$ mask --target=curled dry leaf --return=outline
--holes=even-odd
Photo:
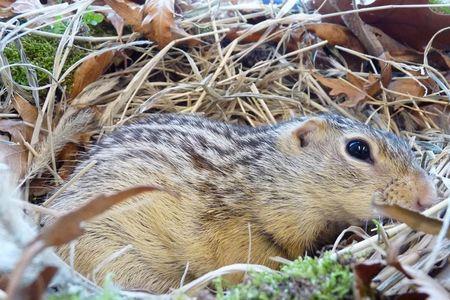
[[[121,37],[123,33],[124,21],[122,17],[113,10],[111,9],[109,9],[103,13],[107,14],[106,15],[106,17],[111,23],[115,29],[119,37]]]
[[[107,69],[111,65],[115,52],[111,50],[103,53],[99,55],[92,57],[84,62],[79,66],[75,72],[73,86],[72,84],[71,97],[72,99],[76,97],[85,87],[99,78]]]
[[[174,0],[152,0],[146,2],[143,7],[144,15],[145,16],[142,22],[142,26],[148,30],[148,34],[149,38],[157,42],[160,48],[165,46],[175,39],[172,32],[172,27],[174,27]]]
[[[360,17],[358,13],[353,14],[346,14],[340,15],[345,24],[364,46],[368,53],[373,56],[380,58],[378,61],[381,71],[381,81],[384,87],[391,81],[392,75],[392,68],[390,64],[384,61],[391,58],[390,54],[385,49],[378,39],[374,32],[372,31],[372,27],[366,24]],[[340,11],[339,5],[337,0],[330,0],[329,3],[338,11]]]
[[[174,0],[154,0],[146,1],[144,5],[142,6],[127,0],[104,0],[120,17],[122,17],[125,23],[132,26],[134,31],[142,34],[147,38],[156,42],[159,48],[162,48],[177,38],[190,36],[184,30],[178,27],[175,21],[174,6]],[[185,42],[192,46],[198,44],[199,41],[193,39],[189,39]]]
[[[30,141],[32,135],[33,129],[22,122],[17,120],[8,120],[0,120],[0,160],[8,165],[13,175],[12,176],[13,180],[17,180],[25,175],[27,168],[28,149],[24,145],[23,141]]]
[[[359,13],[362,20],[366,23],[380,29],[388,35],[401,43],[406,44],[417,50],[422,51],[434,34],[441,29],[449,26],[450,22],[450,15],[441,14],[437,13],[426,7],[416,8],[393,8]],[[387,0],[377,0],[369,5],[360,5],[359,8],[384,6],[387,5],[412,5],[416,4],[429,5],[429,0],[397,0],[393,1]],[[447,30],[435,38],[432,46],[439,49],[450,49],[450,35]],[[308,2],[316,9],[320,7],[319,13],[324,14],[336,13],[336,9],[326,0]],[[352,5],[352,1],[339,1],[339,10],[344,11],[353,9]],[[325,21],[340,24],[344,24],[339,16],[337,17],[331,17],[324,19]]]
[[[23,121],[34,125],[38,116],[38,112],[36,107],[32,105],[26,100],[18,94],[15,94],[13,100],[12,98],[12,103],[14,107],[19,114]]]
[[[347,75],[347,80],[340,78],[326,78],[316,74],[314,76],[321,84],[331,89],[330,95],[335,96],[343,94],[347,97],[347,100],[340,105],[348,107],[354,107],[361,103],[369,96],[374,96],[380,92],[381,88],[379,80],[375,75],[369,74],[367,81],[365,81],[349,73]]]
[[[389,84],[387,88],[392,91],[399,93],[416,97],[421,97],[425,95],[425,90],[424,86],[419,83],[418,81],[411,78],[399,78],[394,80]],[[396,98],[400,97],[399,96],[394,94],[395,99]]]
[[[127,24],[133,27],[135,31],[140,32],[140,28],[143,16],[143,13],[141,9],[141,6],[137,4],[127,0],[104,0],[123,20]]]
[[[360,263],[356,264],[352,267],[355,278],[354,285],[354,294],[356,299],[375,299],[375,294],[376,296],[377,291],[371,287],[371,282],[375,277],[385,266],[385,264],[378,262],[369,263],[368,261],[364,263]]]
[[[341,46],[360,52],[364,52],[364,48],[360,42],[352,33],[349,29],[343,26],[335,24],[327,23],[322,23],[318,24],[308,24],[304,27],[310,32],[314,33],[323,40],[327,40],[331,45],[337,45]]]
[[[442,227],[442,221],[437,219],[431,218],[423,215],[418,212],[403,208],[397,205],[390,205],[382,203],[379,203],[379,201],[373,201],[372,203],[376,209],[377,209],[384,215],[397,220],[401,222],[406,224],[414,230],[423,232],[427,234],[438,235]],[[446,238],[450,238],[450,229],[446,234]]]
[[[320,23],[316,24],[306,24],[304,27],[290,30],[290,36],[287,45],[289,51],[298,50],[298,45],[306,31],[312,33],[323,40],[327,40],[329,44],[334,46],[337,45],[341,46],[360,52],[364,52],[364,48],[357,38],[353,35],[349,29],[341,25],[329,23]],[[265,31],[258,31],[247,36],[243,40],[244,43],[257,42],[263,37]],[[226,36],[228,40],[233,40],[239,37],[249,29],[235,28],[229,31]],[[285,30],[279,28],[274,30],[275,34],[271,35],[270,41],[273,42],[278,43],[285,33]]]

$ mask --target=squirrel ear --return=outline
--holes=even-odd
[[[294,138],[298,139],[300,147],[306,147],[312,141],[314,133],[317,133],[321,128],[323,124],[323,120],[322,120],[318,118],[311,118],[301,123],[298,127],[294,129],[293,134]]]

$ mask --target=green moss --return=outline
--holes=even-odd
[[[435,8],[435,11],[440,12],[438,13],[450,14],[450,7],[441,7],[439,8]],[[429,0],[429,3],[432,4],[449,4],[450,2],[449,0]]]
[[[32,64],[47,70],[52,73],[55,54],[60,40],[34,35],[29,35],[22,38],[21,42],[28,61]],[[4,54],[8,60],[9,64],[22,63],[19,51],[15,44],[9,44],[4,50]],[[11,71],[14,81],[23,85],[29,85],[26,73],[26,67],[16,66],[11,68]],[[86,55],[86,51],[74,47],[63,68],[63,73],[74,63]],[[36,69],[37,80],[40,86],[47,84],[51,82],[49,76],[45,73]],[[66,79],[66,85],[70,86],[72,77]]]
[[[223,281],[219,279],[215,281],[215,286],[217,293],[217,299],[230,300],[253,299],[265,300],[274,299],[316,299],[314,300],[343,299],[351,298],[351,289],[353,281],[353,276],[349,268],[340,264],[336,261],[330,258],[330,254],[326,254],[322,259],[315,259],[308,257],[298,259],[292,263],[283,267],[280,272],[276,272],[250,273],[249,279],[225,292],[223,288]]]

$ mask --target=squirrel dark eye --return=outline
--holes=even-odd
[[[360,160],[371,162],[372,161],[371,159],[370,148],[367,142],[360,140],[353,140],[349,141],[346,147],[346,149],[349,155]]]

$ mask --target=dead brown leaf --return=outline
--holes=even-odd
[[[171,42],[179,38],[191,36],[175,23],[174,0],[156,0],[146,1],[144,5],[142,6],[126,0],[104,0],[127,24],[132,26],[134,31],[142,34],[147,38],[156,42],[159,48],[162,48]],[[186,39],[183,43],[193,46],[200,44],[198,40],[192,38],[190,39]]]
[[[31,124],[35,124],[38,114],[37,108],[33,105],[31,104],[21,96],[19,94],[15,94],[12,100],[12,103],[14,107],[19,114],[23,121],[24,121]]]
[[[362,20],[366,23],[378,28],[402,44],[406,44],[417,50],[422,51],[428,42],[435,33],[441,29],[449,26],[450,22],[450,15],[439,14],[425,7],[419,8],[412,8],[394,8],[375,11],[363,12],[359,14]],[[387,5],[429,4],[429,0],[397,0],[393,1],[387,0],[378,0],[366,6],[361,4],[359,8],[384,6]],[[450,49],[450,35],[444,32],[436,37],[433,43],[433,47],[440,49]],[[311,2],[315,9],[321,7],[318,12],[322,14],[336,13],[336,9],[325,0]],[[352,1],[339,1],[339,10],[346,11],[353,9],[352,5]],[[325,21],[340,24],[344,24],[340,17],[328,17]]]
[[[390,64],[385,61],[391,58],[390,54],[387,51],[380,42],[375,34],[372,30],[372,27],[366,24],[361,18],[358,13],[353,14],[346,14],[340,15],[344,23],[359,40],[365,48],[370,55],[380,58],[378,61],[379,66],[380,64],[381,81],[384,86],[388,85],[391,80],[392,76],[392,68]],[[339,5],[337,0],[330,0],[329,3],[338,11],[340,11]]]
[[[80,157],[80,153],[83,153],[87,148],[90,142],[91,137],[93,132],[87,132],[83,133],[77,135],[72,142],[67,143],[63,148],[58,155],[57,160],[62,165],[58,169],[58,175],[64,180],[68,179],[71,174],[75,168]]]
[[[22,122],[17,120],[8,120],[0,120],[0,160],[9,166],[13,176],[12,177],[16,180],[24,176],[28,166],[27,164],[28,158],[28,150],[24,145],[23,140],[30,141],[33,129]]]
[[[423,215],[418,212],[403,208],[397,205],[391,205],[380,203],[373,201],[374,207],[380,211],[384,215],[397,220],[406,224],[414,230],[423,232],[427,234],[438,235],[442,227],[442,221],[432,218]],[[450,238],[450,229],[446,234],[447,238]]]
[[[387,88],[395,92],[410,95],[416,97],[420,97],[424,96],[425,92],[425,88],[421,85],[415,80],[411,78],[400,78],[394,80],[389,84]]]
[[[343,94],[347,97],[347,101],[344,102],[340,105],[347,107],[354,107],[361,103],[369,96],[375,96],[381,89],[380,83],[378,78],[374,74],[369,74],[368,78],[368,82],[364,81],[357,77],[349,73],[347,75],[347,80],[340,78],[326,78],[316,74],[315,77],[321,84],[331,89],[330,95],[337,96]]]
[[[133,27],[135,31],[140,32],[141,24],[143,16],[143,11],[141,10],[141,6],[137,4],[130,1],[124,0],[104,0],[123,20],[127,24]]]
[[[312,32],[317,35],[320,39],[328,41],[330,45],[337,45],[345,47],[363,53],[365,49],[358,39],[355,37],[349,29],[343,26],[335,24],[329,23],[319,23],[317,24],[306,24],[305,27],[308,31]]]
[[[106,17],[111,23],[115,29],[119,37],[121,37],[123,33],[124,21],[122,17],[113,10],[111,9],[108,10],[103,13],[106,14]]]
[[[74,76],[74,81],[72,86],[71,97],[72,99],[76,97],[85,87],[99,78],[106,70],[111,64],[115,53],[116,52],[111,50],[98,55],[93,57],[83,62],[76,70]]]
[[[172,32],[172,27],[175,27],[174,22],[174,0],[152,0],[146,2],[143,7],[144,14],[145,16],[142,22],[142,26],[148,29],[148,34],[149,38],[157,42],[160,48],[165,46],[175,39]]]
[[[356,264],[352,267],[355,278],[354,285],[354,294],[356,299],[375,299],[375,294],[376,296],[377,291],[371,287],[371,283],[373,279],[385,266],[385,264],[378,262],[371,263],[365,262],[367,263],[360,263]]]
[[[320,23],[316,24],[307,24],[303,27],[308,31],[323,40],[327,40],[330,45],[339,45],[360,52],[365,52],[363,46],[355,36],[345,27],[340,25],[329,23]],[[290,30],[290,36],[287,45],[288,51],[298,50],[298,45],[303,37],[305,32],[304,28],[299,28]],[[266,34],[265,31],[257,31],[245,37],[242,42],[246,43],[257,42]],[[273,43],[278,43],[286,32],[281,28],[277,28],[273,30],[275,34],[270,34],[270,38],[269,41]],[[236,39],[246,32],[246,29],[234,28],[227,33],[227,39],[232,40]]]

